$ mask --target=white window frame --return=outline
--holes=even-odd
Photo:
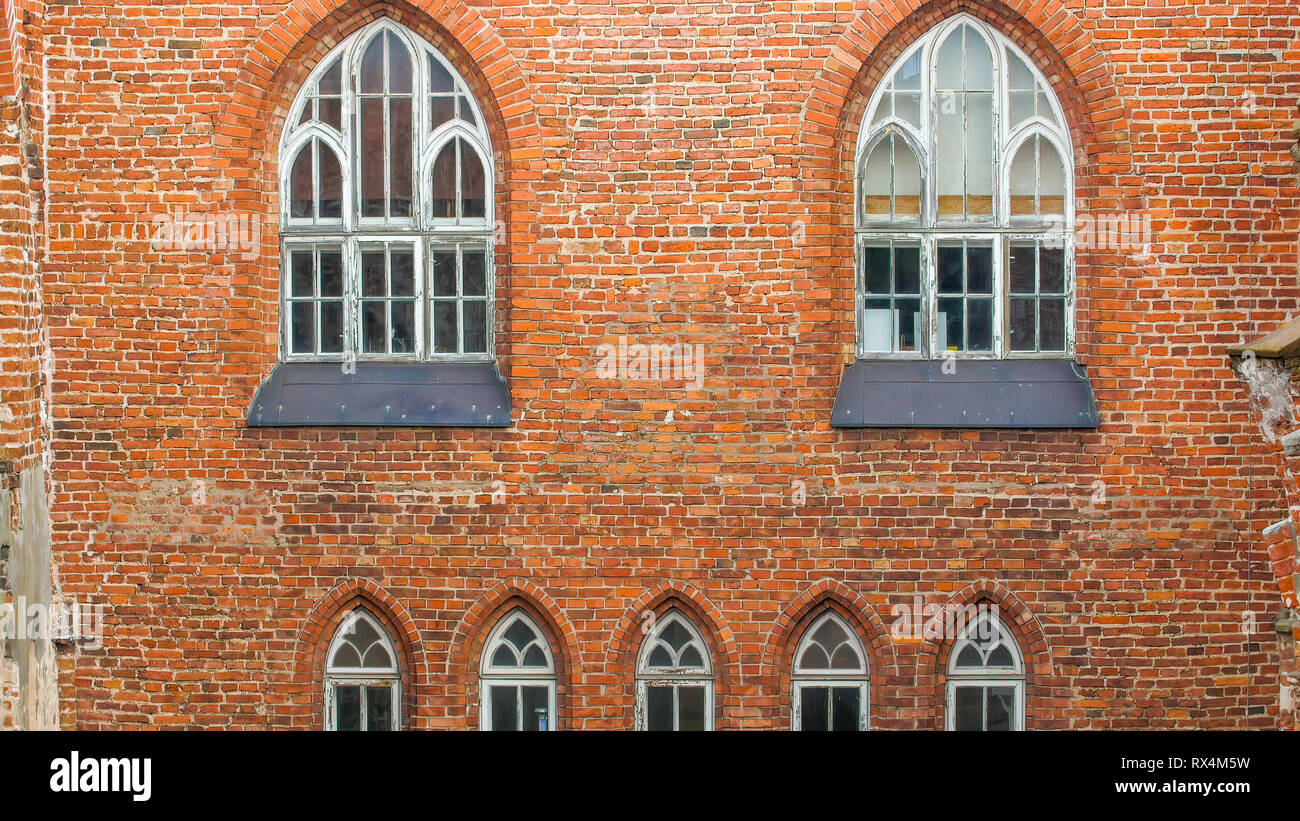
[[[327,650],[324,689],[324,730],[334,731],[336,724],[336,688],[343,686],[361,686],[360,718],[362,731],[368,730],[365,705],[366,687],[389,686],[391,694],[391,726],[388,730],[397,731],[401,725],[401,687],[397,652],[387,632],[379,621],[364,608],[355,608],[338,626]],[[345,642],[349,626],[359,619],[368,622],[380,637],[380,641],[393,663],[390,668],[342,667],[333,665],[334,657],[341,644]]]
[[[1022,731],[1025,725],[1024,672],[1023,654],[1015,637],[997,615],[993,615],[981,607],[979,617],[964,626],[953,646],[949,657],[945,701],[945,728],[954,732],[956,721],[956,690],[960,687],[1010,687],[1014,689],[1015,708],[1011,716],[1011,731]],[[969,644],[971,631],[979,629],[982,621],[991,621],[1001,637],[1001,643],[1009,649],[1013,660],[1012,667],[957,668],[957,660],[963,649]],[[986,697],[982,702],[982,710],[986,711],[988,702]],[[987,714],[982,723],[987,724]]]
[[[895,359],[932,360],[947,356],[964,359],[1072,359],[1075,351],[1075,221],[1073,149],[1062,107],[1037,65],[1005,36],[965,12],[945,20],[917,40],[894,62],[872,95],[861,122],[854,172],[856,354],[859,359]],[[993,215],[969,219],[941,219],[938,214],[937,118],[940,94],[936,92],[937,52],[949,33],[961,25],[970,25],[985,41],[993,58]],[[1065,283],[1064,351],[1014,351],[1010,350],[1008,259],[1010,240],[1027,237],[1049,238],[1062,246]],[[994,312],[991,351],[938,351],[937,244],[947,239],[975,239],[992,242]],[[866,349],[864,247],[871,241],[890,239],[921,243],[921,324],[916,351],[883,351]],[[870,217],[864,213],[864,171],[871,149],[893,132],[913,149],[920,171],[920,218]],[[1020,144],[1036,135],[1043,137],[1055,148],[1063,164],[1064,218],[1028,218],[1010,215],[1010,169]],[[1009,126],[1010,86],[1007,80],[1010,56],[1020,58],[1042,89],[1055,121],[1036,115],[1013,127]],[[885,100],[895,73],[917,53],[921,54],[919,127],[891,113],[872,126],[878,108]]]
[[[828,609],[814,620],[804,631],[793,657],[791,680],[792,692],[791,729],[797,731],[802,730],[802,690],[807,687],[844,688],[856,686],[860,689],[859,731],[870,730],[870,672],[869,661],[861,638],[850,623],[833,610]],[[821,669],[804,669],[800,667],[800,662],[808,646],[814,642],[813,635],[825,621],[835,621],[852,639],[854,649],[861,663],[858,668],[840,673]]]
[[[495,361],[495,189],[494,155],[483,112],[463,77],[434,46],[394,21],[385,17],[352,34],[323,58],[307,78],[289,112],[279,151],[281,239],[281,303],[280,344],[282,362],[411,361]],[[361,57],[374,36],[391,31],[406,47],[412,60],[412,217],[361,217],[359,100],[363,95],[357,91]],[[362,353],[360,247],[371,243],[409,242],[416,247],[415,347],[412,353]],[[341,248],[344,260],[344,351],[337,353],[294,353],[291,338],[289,250],[305,244],[333,244]],[[433,352],[430,250],[454,242],[480,244],[485,250],[486,306],[486,352],[464,353],[463,307],[458,307],[458,350],[454,353]],[[438,153],[445,141],[463,137],[484,166],[484,217],[432,218],[431,170]],[[336,153],[342,176],[342,215],[340,219],[318,220],[314,203],[312,218],[291,217],[290,189],[292,164],[300,147],[317,138]],[[313,120],[299,124],[305,106],[310,106],[319,82],[337,57],[341,62],[341,129]],[[432,129],[429,80],[430,62],[435,61],[451,75],[455,90],[451,96],[469,107],[474,123],[455,118]],[[313,173],[316,198],[320,195],[318,162]],[[456,209],[460,209],[461,181],[457,174]],[[390,144],[384,147],[385,168],[390,164]],[[385,197],[390,182],[385,176]]]
[[[521,608],[515,608],[500,619],[485,643],[480,662],[480,730],[493,731],[491,702],[493,686],[542,687],[547,688],[548,704],[547,732],[558,729],[557,696],[557,678],[554,658],[546,634],[535,621]],[[522,621],[530,628],[536,637],[536,641],[546,658],[546,668],[518,668],[497,666],[492,663],[493,654],[500,645],[506,642],[504,634],[516,621]],[[522,730],[525,718],[521,712],[516,730]],[[522,694],[516,689],[516,697],[522,701]]]
[[[670,686],[673,691],[673,731],[678,731],[680,722],[679,693],[680,687],[704,687],[704,731],[712,731],[714,727],[714,685],[712,660],[709,646],[692,620],[679,610],[674,608],[655,620],[653,628],[645,635],[638,655],[634,723],[636,730],[648,730],[648,687]],[[648,659],[658,640],[658,635],[672,622],[680,623],[691,635],[691,643],[697,645],[704,667],[648,667]]]

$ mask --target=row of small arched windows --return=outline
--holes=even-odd
[[[692,619],[677,608],[650,622],[637,657],[635,729],[691,731],[712,730],[714,725],[714,668],[710,650]],[[480,728],[487,730],[526,731],[557,729],[557,670],[550,644],[538,626],[522,608],[514,608],[497,623],[484,646],[480,663]],[[792,728],[798,730],[869,730],[869,660],[857,632],[837,612],[827,609],[802,634],[791,669]],[[325,728],[335,730],[393,730],[400,727],[400,680],[395,646],[377,619],[364,608],[356,608],[339,626],[327,653]],[[983,609],[971,624],[965,625],[952,648],[948,670],[947,714],[949,730],[1014,730],[1023,728],[1024,674],[1020,648],[998,618]]]

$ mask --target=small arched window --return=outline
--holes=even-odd
[[[637,669],[636,724],[638,729],[684,731],[712,730],[713,726],[713,684],[711,660],[708,648],[694,624],[679,610],[674,609],[650,623],[638,657]]]
[[[793,707],[792,712],[792,729],[811,731],[854,731],[868,729],[869,679],[866,657],[856,632],[836,613],[828,610],[806,630],[796,652],[792,680]]]
[[[482,113],[461,76],[432,45],[390,20],[380,20],[357,32],[331,51],[310,75],[293,106],[280,144],[282,271],[282,350],[286,360],[362,360],[493,359],[493,239],[492,150]]]
[[[855,191],[858,355],[867,358],[1013,357],[1065,358],[1073,353],[1073,159],[1062,109],[1041,73],[1018,47],[985,24],[963,13],[937,26],[917,41],[894,64],[873,95],[860,130]]]
[[[991,608],[979,605],[975,617],[966,623],[953,646],[948,666],[947,706],[948,730],[1023,730],[1024,710],[1024,669],[1020,649],[1013,636]]]
[[[365,609],[357,608],[344,619],[336,631],[327,653],[326,680],[326,729],[382,731],[398,729],[400,718],[400,684],[396,653],[393,644],[379,622]]]
[[[555,664],[549,644],[542,632],[524,610],[516,608],[501,619],[485,644],[480,669],[482,703],[480,725],[483,730],[512,731],[542,731],[555,729],[556,703],[556,687]]]

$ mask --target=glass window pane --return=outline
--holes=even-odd
[[[915,155],[905,140],[896,136],[891,136],[890,140],[893,146],[894,168],[894,207],[896,216],[919,216],[921,187],[920,178],[920,168]]]
[[[966,60],[966,88],[972,90],[991,91],[993,87],[992,57],[989,46],[981,35],[972,27],[964,25]]]
[[[412,104],[411,99],[392,99],[390,103],[390,166],[391,170],[390,191],[390,214],[394,217],[408,217],[412,215],[412,141],[413,137]]]
[[[486,296],[486,253],[482,251],[476,251],[466,250],[463,254],[462,259],[463,271],[462,275],[463,285],[463,295],[468,296]]]
[[[1012,715],[1015,708],[1015,690],[1011,687],[991,687],[986,689],[987,695],[987,723],[986,730],[991,731],[1010,731],[1012,727]]]
[[[338,95],[342,93],[342,86],[341,79],[342,75],[341,66],[342,57],[336,57],[322,75],[319,83],[318,90],[319,94],[324,95]]]
[[[314,193],[312,154],[314,141],[309,140],[300,149],[292,165],[290,180],[290,216],[296,218],[309,218],[313,216],[312,209]]]
[[[432,215],[436,218],[455,218],[456,188],[456,164],[455,151],[456,141],[449,141],[440,150],[434,162],[432,170]]]
[[[341,353],[344,349],[344,310],[342,301],[324,301],[320,303],[321,319],[321,353]]]
[[[323,219],[340,219],[342,215],[342,177],[340,165],[337,157],[332,150],[321,142],[318,147],[320,166],[320,188],[319,216]]]
[[[291,350],[295,353],[316,353],[315,336],[315,307],[313,302],[293,302],[291,308]]]
[[[395,249],[390,252],[391,280],[391,288],[390,293],[395,296],[410,296],[414,295],[415,278],[414,273],[414,255],[412,251]]]
[[[919,92],[894,92],[895,116],[919,128],[921,124],[921,98]]]
[[[379,98],[366,98],[360,102],[360,160],[362,215],[368,217],[384,217],[385,178],[384,151],[385,147],[384,132],[384,101]]]
[[[454,98],[450,96],[435,96],[430,99],[431,121],[431,128],[436,128],[454,118],[455,109]]]
[[[1040,349],[1046,351],[1063,351],[1065,347],[1065,308],[1064,299],[1055,299],[1045,298],[1040,300]]]
[[[446,68],[441,61],[435,58],[430,58],[430,91],[435,94],[442,93],[450,93],[454,91],[454,81],[451,74]]]
[[[1064,250],[1060,248],[1052,248],[1044,246],[1039,249],[1039,261],[1040,293],[1065,293],[1064,274]]]
[[[455,251],[447,251],[434,251],[431,256],[433,290],[434,296],[457,296],[457,255]]]
[[[964,326],[964,301],[960,298],[943,298],[938,300],[939,350],[965,351],[963,334]]]
[[[977,294],[992,294],[992,246],[980,246],[972,245],[967,247],[967,282],[966,289],[968,293]]]
[[[920,282],[920,248],[915,246],[896,246],[894,250],[895,278],[895,293],[902,294],[919,294]]]
[[[1032,73],[1024,61],[1008,49],[1007,53],[1008,59],[1009,75],[1008,79],[1010,89],[1024,91],[1032,91],[1035,85]]]
[[[465,326],[464,341],[464,353],[487,353],[487,306],[485,301],[477,300],[467,300],[464,304],[464,322]]]
[[[993,299],[968,299],[967,304],[968,319],[967,338],[967,349],[971,351],[987,352],[992,350],[993,310]]]
[[[1009,118],[1009,124],[1012,129],[1024,121],[1033,117],[1035,113],[1035,94],[1030,91],[1010,91],[1009,96],[1010,107]]]
[[[313,279],[314,271],[313,252],[309,250],[301,250],[291,252],[290,297],[313,297]]]
[[[938,292],[943,293],[963,293],[963,248],[959,245],[941,245],[938,249]]]
[[[362,301],[362,350],[366,353],[386,353],[387,324],[386,303],[382,301]]]
[[[860,729],[861,689],[857,686],[851,687],[837,687],[833,689],[832,708],[832,730],[837,731],[856,731]]]
[[[668,686],[658,686],[648,685],[646,689],[646,726],[648,730],[657,731],[669,731],[674,729],[673,714],[673,688]]]
[[[937,89],[960,89],[964,87],[963,78],[963,32],[966,27],[964,25],[955,29],[947,37],[939,49],[937,59]]]
[[[1011,242],[1009,252],[1009,268],[1010,290],[1012,294],[1032,294],[1036,292],[1035,271],[1035,243]]]
[[[362,285],[362,296],[384,296],[386,292],[386,271],[385,252],[381,250],[372,250],[361,253]]]
[[[1010,349],[1014,351],[1036,351],[1036,300],[1032,298],[1013,298],[1009,300],[1010,344]]]
[[[890,258],[891,254],[889,246],[867,246],[864,250],[864,271],[866,292],[872,294],[890,294]]]
[[[514,652],[506,644],[502,644],[497,647],[492,656],[491,661],[491,665],[499,667],[515,667],[518,663]]]
[[[457,140],[460,145],[462,173],[461,187],[462,193],[462,217],[479,219],[485,217],[485,179],[483,165],[475,151],[463,140]]]
[[[390,731],[392,727],[392,689],[388,686],[367,686],[366,691],[366,730],[371,731]]]
[[[320,120],[326,124],[337,130],[341,130],[342,126],[342,103],[341,98],[336,97],[332,98],[322,98],[318,100],[318,104],[320,111]]]
[[[1061,215],[1065,213],[1064,180],[1063,164],[1060,156],[1053,145],[1045,139],[1037,138],[1039,143],[1039,155],[1038,159],[1040,195],[1040,213],[1050,215]]]
[[[389,72],[389,92],[396,94],[409,94],[412,90],[412,64],[410,54],[402,40],[392,32],[388,32]]]
[[[938,210],[940,217],[959,218],[965,214],[963,201],[965,173],[964,151],[965,109],[963,93],[940,93],[937,110],[937,166]]]
[[[830,729],[830,689],[826,687],[805,687],[800,688],[800,728],[804,731],[826,731]]]
[[[336,686],[334,691],[335,701],[334,705],[335,713],[335,730],[344,731],[359,731],[361,727],[360,700],[360,686]]]
[[[902,90],[919,91],[921,87],[921,62],[922,52],[918,50],[909,57],[898,70],[894,77],[895,88]]]
[[[391,353],[412,353],[415,348],[415,305],[413,301],[402,300],[391,303],[392,324],[391,347]]]
[[[898,351],[919,351],[919,335],[921,327],[920,310],[920,299],[900,299],[895,301],[895,308],[899,326]]]
[[[967,121],[966,175],[967,215],[991,215],[993,211],[993,95],[989,93],[972,93],[966,95]]]
[[[518,686],[513,685],[491,685],[490,692],[491,726],[494,731],[518,731],[520,718]]]
[[[865,215],[890,215],[891,172],[890,165],[890,139],[883,139],[873,148],[867,159],[864,172],[863,185],[864,194],[863,207]]]
[[[954,718],[954,729],[962,731],[977,731],[984,729],[983,716],[984,687],[956,687],[953,700]]]
[[[434,353],[459,353],[459,338],[457,316],[457,307],[455,301],[435,301],[434,306]]]
[[[383,37],[375,35],[365,50],[361,61],[360,74],[360,93],[380,93],[384,92],[383,77],[384,73],[383,58]]]
[[[549,712],[549,692],[547,687],[541,686],[522,686],[523,696],[522,714],[524,729],[530,731],[542,731],[548,729],[550,719]]]
[[[702,731],[706,729],[705,717],[706,703],[706,689],[702,686],[683,686],[678,688],[678,708],[679,712],[678,729],[682,731]]]

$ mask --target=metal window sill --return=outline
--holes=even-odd
[[[1070,359],[994,360],[956,359],[947,361],[949,373],[944,373],[945,360],[857,360],[846,371],[839,386],[831,419],[832,428],[996,428],[1019,429],[1046,428],[1097,428],[1100,423],[1095,399],[1085,367]]]
[[[349,364],[348,373],[340,362],[280,362],[256,392],[247,417],[248,427],[334,426],[455,427],[509,427],[511,423],[511,400],[508,386],[493,362],[358,362]]]

